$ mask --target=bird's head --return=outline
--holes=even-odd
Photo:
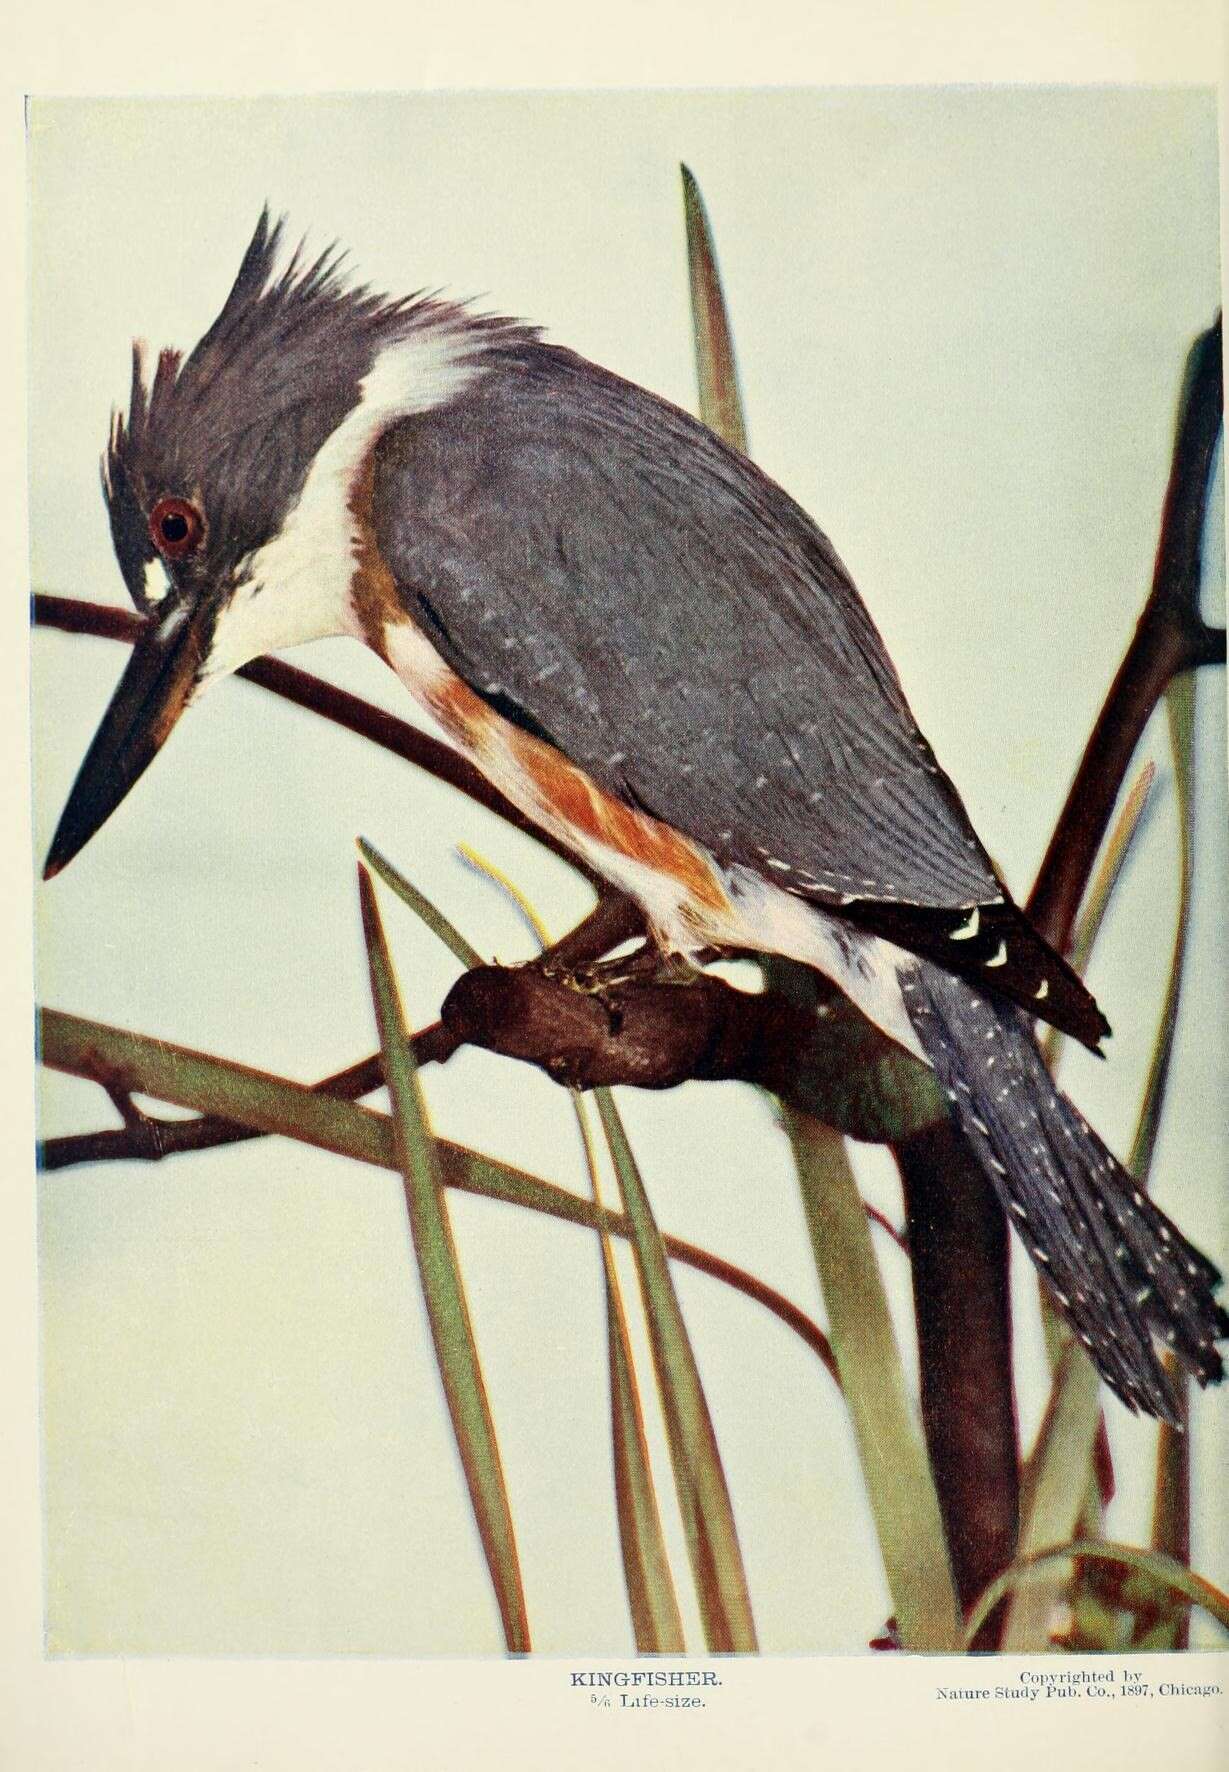
[[[357,549],[355,495],[376,440],[396,420],[454,397],[471,378],[493,323],[472,318],[462,309],[419,294],[397,302],[345,284],[335,250],[304,264],[298,252],[278,270],[282,223],[272,226],[264,212],[221,312],[189,355],[163,350],[149,376],[143,346],[135,345],[129,412],[114,415],[101,473],[115,551],[128,591],[147,622],[77,776],[47,857],[45,877],[59,873],[109,817],[158,752],[181,715],[207,685],[265,652],[356,628],[350,601]]]

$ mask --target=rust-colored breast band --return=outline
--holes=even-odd
[[[412,687],[459,748],[527,811],[557,825],[564,839],[570,831],[678,882],[685,899],[708,911],[725,912],[729,901],[703,851],[686,837],[607,794],[553,746],[520,729],[490,707],[436,654],[438,666],[425,681]],[[376,545],[371,519],[374,455],[369,456],[353,482],[348,503],[355,520],[356,544],[351,600],[366,642],[389,663],[388,629],[414,625],[398,594],[396,584]],[[510,764],[521,780],[516,785],[505,779]]]
[[[372,521],[375,452],[372,448],[351,483],[346,503],[355,521],[355,561],[350,590],[351,606],[361,626],[364,641],[388,663],[384,639],[385,628],[408,619],[398,595],[395,581],[377,546]]]
[[[608,795],[583,772],[550,745],[505,723],[505,739],[529,778],[543,807],[565,826],[650,869],[675,879],[693,903],[719,913],[728,909],[728,899],[704,853],[688,839],[662,823]]]

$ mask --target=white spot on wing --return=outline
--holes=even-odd
[[[977,935],[980,925],[980,913],[979,908],[974,906],[968,919],[956,929],[951,932],[949,939],[953,941],[959,941],[971,939]]]

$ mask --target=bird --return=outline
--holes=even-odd
[[[46,878],[62,870],[122,802],[183,715],[217,682],[261,654],[340,633],[364,642],[395,672],[429,721],[528,817],[641,907],[649,939],[667,960],[719,949],[788,957],[830,978],[876,1027],[933,1070],[952,1114],[1062,1316],[1125,1407],[1175,1422],[1180,1416],[1163,1349],[1203,1385],[1224,1377],[1217,1346],[1229,1324],[1214,1295],[1221,1275],[1152,1202],[1051,1078],[1033,1032],[1040,1020],[1098,1050],[1109,1026],[1088,989],[1015,904],[913,715],[880,635],[835,547],[802,507],[746,457],[674,404],[544,337],[540,328],[426,291],[395,299],[353,282],[339,249],[284,251],[285,224],[264,208],[218,316],[189,353],[134,344],[128,413],[113,413],[101,472],[118,568],[146,623],[74,782],[46,859]]]

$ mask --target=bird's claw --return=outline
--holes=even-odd
[[[556,967],[547,962],[537,962],[544,977],[557,980],[566,987],[580,994],[605,997],[623,986],[631,984],[690,984],[701,975],[682,955],[665,951],[647,942],[632,953],[574,968]]]
[[[687,985],[702,975],[681,955],[664,951],[654,943],[646,942],[631,953],[577,967],[553,965],[548,959],[531,962],[543,976],[580,995],[595,999],[605,1012],[611,1034],[617,1036],[622,1028],[625,1006],[620,994],[627,986]]]

